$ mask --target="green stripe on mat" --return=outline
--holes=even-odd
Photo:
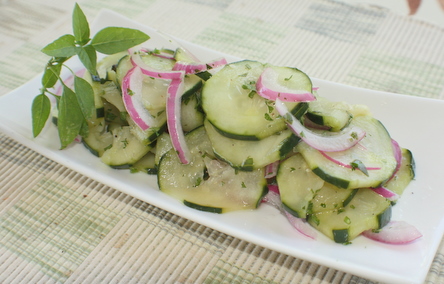
[[[307,12],[297,22],[296,27],[314,32],[336,40],[363,45],[367,43],[371,37],[375,35],[386,16],[387,12],[382,10],[353,6],[331,1],[312,3]]]
[[[286,34],[286,28],[267,22],[255,18],[251,18],[230,13],[224,13],[199,35],[195,38],[194,43],[202,45],[212,49],[221,51],[225,53],[248,59],[259,60],[265,60],[272,51],[284,38]]]
[[[28,192],[12,207],[0,217],[0,246],[17,255],[25,261],[39,268],[41,272],[58,281],[64,281],[84,260],[101,241],[108,232],[118,223],[122,216],[106,207],[87,198],[84,192],[77,192],[52,180],[44,178]]]
[[[434,64],[396,55],[379,52],[368,51],[361,55],[356,64],[345,79],[345,84],[356,85],[365,88],[417,96],[432,98],[438,98],[444,87],[444,67]]]

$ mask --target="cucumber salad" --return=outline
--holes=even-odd
[[[51,95],[56,98],[51,105],[52,121],[65,136],[75,134],[72,140],[61,139],[63,148],[72,143],[80,142],[104,163],[115,169],[157,175],[159,189],[193,209],[216,213],[224,213],[239,210],[250,210],[269,205],[276,207],[294,228],[309,238],[315,238],[318,231],[337,243],[348,244],[356,237],[361,236],[386,243],[399,244],[410,243],[422,236],[417,229],[402,220],[391,220],[391,211],[407,186],[414,178],[414,162],[412,153],[398,144],[379,120],[373,116],[366,106],[332,101],[322,97],[308,76],[297,68],[280,66],[249,60],[228,63],[223,57],[202,63],[198,54],[193,54],[182,46],[172,49],[145,49],[141,36],[140,42],[134,42],[112,52],[92,66],[84,63],[85,67],[67,78],[61,78],[54,70],[59,70],[68,56],[46,52],[53,57],[46,68],[56,74],[52,84],[44,83],[46,97]],[[101,53],[105,49],[96,36],[89,45],[89,33],[81,35],[74,29],[76,45],[82,36],[84,51],[91,46]],[[47,100],[41,97],[35,99],[33,106],[34,129],[44,119],[36,116],[37,110],[47,113]],[[67,118],[72,104],[76,105],[79,124],[75,132],[71,132],[72,118]],[[89,114],[82,108],[86,101],[91,101]],[[76,5],[77,20],[84,14]],[[77,49],[75,55],[81,55]]]

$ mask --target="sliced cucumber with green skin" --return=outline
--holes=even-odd
[[[316,174],[327,182],[339,187],[347,189],[352,188],[373,187],[377,187],[383,184],[392,176],[397,164],[393,151],[391,139],[386,129],[379,121],[372,117],[368,116],[358,116],[353,119],[350,124],[361,128],[366,131],[366,137],[361,140],[357,145],[347,150],[339,152],[332,152],[326,153],[332,158],[342,162],[344,164],[349,165],[357,159],[367,167],[378,168],[377,170],[368,170],[368,176],[360,170],[341,166],[327,158],[319,151],[311,147],[304,142],[300,142],[296,147],[304,157],[311,170]]]
[[[185,100],[194,95],[198,92],[200,92],[203,86],[203,82],[202,79],[194,74],[186,74],[184,80],[184,92],[182,96],[182,100]]]
[[[227,65],[205,82],[202,91],[202,107],[207,115],[207,119],[224,135],[231,138],[246,140],[259,140],[278,132],[286,128],[286,124],[283,118],[281,118],[274,106],[274,102],[264,99],[255,92],[256,82],[266,66],[259,62],[246,60],[233,63]],[[289,110],[294,110],[299,103],[286,103]],[[297,89],[308,89],[311,93],[311,81],[307,84]]]
[[[102,84],[102,98],[106,100],[108,102],[112,104],[121,112],[126,112],[126,110],[123,102],[122,95],[120,89],[116,86],[114,82],[110,81],[108,81]]]
[[[373,229],[376,230],[381,228],[387,224],[391,217],[391,205],[390,201],[367,188],[363,188],[358,190],[353,199],[349,202],[347,206],[329,210],[315,211],[317,208],[312,208],[312,213],[307,217],[310,224],[331,239],[338,243],[348,243],[358,236],[364,231]],[[329,200],[327,199],[322,203],[328,204]]]
[[[351,114],[348,110],[348,107],[342,107],[345,103],[338,103],[329,101],[318,97],[316,101],[309,102],[309,106],[306,114],[307,118],[316,124],[327,127],[331,131],[339,131],[348,126],[353,116]]]
[[[298,218],[306,218],[309,208],[309,204],[317,191],[323,187],[325,182],[311,171],[308,167],[303,157],[299,153],[292,156],[281,162],[278,169],[276,180],[278,185],[282,203],[286,211]]]
[[[213,150],[216,156],[220,159],[228,163],[236,169],[250,171],[260,168],[279,160],[283,158],[292,151],[300,139],[287,129],[258,141],[252,141],[238,140],[226,137],[220,134],[207,119],[204,123],[208,136],[212,144]]]
[[[111,55],[109,55],[100,60],[97,64],[97,68],[96,68],[100,78],[103,80],[109,81],[116,82],[116,66],[120,59],[129,54],[126,51],[122,52]]]
[[[316,191],[309,205],[310,209],[309,212],[319,212],[337,210],[348,205],[352,201],[359,189],[346,189],[340,188],[328,183],[324,183],[324,185],[320,189]]]
[[[187,62],[194,62],[196,61],[195,58],[193,58],[191,54],[183,48],[181,47],[180,47],[176,49],[174,53],[174,58],[176,61]]]
[[[136,162],[131,166],[131,171],[132,173],[137,172],[143,172],[152,175],[157,174],[157,168],[155,164],[155,154],[152,152],[148,152],[148,153]]]
[[[122,126],[126,126],[128,125],[127,118],[127,113],[125,112],[121,112],[112,104],[106,101],[104,103],[104,109],[105,113],[104,118],[106,123],[109,124],[117,124]]]
[[[160,110],[155,118],[155,124],[146,130],[142,130],[132,119],[127,119],[129,126],[131,126],[131,133],[142,142],[145,144],[150,144],[154,142],[167,128],[167,122],[166,114],[164,110]]]
[[[107,149],[112,146],[113,141],[113,137],[111,133],[107,131],[105,122],[103,118],[101,118],[96,120],[96,123],[92,124],[93,123],[88,123],[89,133],[86,137],[82,137],[82,142],[85,147],[94,155],[98,157],[101,157],[105,151]]]
[[[167,132],[165,132],[160,135],[156,141],[155,156],[155,164],[157,168],[158,166],[158,165],[162,156],[171,149],[173,148],[172,142],[170,136]]]
[[[182,164],[179,160],[177,153],[172,149],[164,154],[161,159],[158,168],[158,182],[160,190],[173,197],[196,209],[220,213],[237,210],[252,209],[257,208],[263,197],[268,192],[266,179],[264,177],[264,169],[260,169],[250,172],[237,171],[227,164],[214,158],[212,151],[211,143],[206,134],[204,127],[199,127],[186,135],[186,140],[192,156],[190,164]]]
[[[415,178],[415,164],[413,156],[410,150],[404,148],[400,149],[402,154],[401,165],[398,171],[393,178],[392,178],[383,186],[386,188],[394,192],[399,195],[401,195],[410,182]]]
[[[129,168],[146,154],[149,152],[152,147],[151,145],[144,143],[135,137],[131,132],[131,127],[127,126],[123,126],[121,127],[117,127],[111,130],[112,138],[113,136],[112,146],[106,149],[103,153],[101,157],[101,161],[113,168],[120,169],[127,169]]]
[[[182,97],[181,112],[181,122],[183,131],[188,132],[198,127],[203,125],[205,115],[201,109],[201,106],[199,102],[198,94],[194,93],[196,94],[186,97],[188,98]]]

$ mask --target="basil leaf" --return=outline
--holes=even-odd
[[[41,51],[46,54],[50,56],[57,57],[70,57],[76,54],[77,49],[75,45],[75,39],[73,35],[66,34],[57,39],[43,48]]]
[[[59,137],[61,144],[61,149],[65,148],[72,143],[79,133],[83,123],[84,123],[84,119],[83,114],[78,103],[76,95],[71,89],[64,85],[63,88],[63,93],[59,101],[58,108],[59,114],[58,121],[58,125]]]
[[[87,45],[87,46],[77,48],[77,54],[81,62],[92,75],[97,75],[96,67],[97,63],[97,55],[95,49],[91,45]]]
[[[106,54],[113,54],[124,51],[128,49],[144,42],[150,39],[148,35],[138,30],[128,28],[116,27],[108,27],[99,31],[92,39],[91,43],[95,49],[99,52]]]
[[[87,19],[85,15],[78,4],[76,2],[73,12],[72,18],[73,32],[75,39],[76,43],[83,46],[84,45],[90,40],[90,30],[89,25]]]
[[[46,95],[42,94],[40,94],[34,98],[31,109],[32,113],[32,124],[33,136],[36,137],[40,134],[46,123],[49,117],[51,108],[51,103],[49,99]]]
[[[96,110],[95,109],[94,92],[92,86],[85,80],[75,75],[74,80],[74,86],[75,92],[77,95],[77,100],[81,110],[85,119],[91,119],[93,116]]]
[[[86,120],[83,121],[85,122],[83,122],[81,127],[79,133],[82,137],[87,137],[89,134],[89,128],[88,124]]]
[[[57,58],[52,58],[47,64],[41,81],[43,88],[49,88],[53,87],[59,78],[63,64],[68,58],[66,57],[55,57]]]

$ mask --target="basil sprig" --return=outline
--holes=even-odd
[[[63,64],[70,58],[77,56],[86,69],[91,75],[93,81],[101,81],[96,68],[97,64],[97,52],[109,55],[124,51],[148,40],[149,36],[138,30],[120,27],[106,27],[90,38],[90,28],[86,17],[79,5],[75,4],[72,16],[72,22],[73,34],[65,34],[44,47],[41,51],[51,57],[45,67],[41,81],[42,86],[40,90],[40,94],[35,97],[32,106],[32,126],[33,136],[37,137],[43,129],[50,115],[51,109],[51,103],[48,96],[54,96],[57,102],[58,112],[58,131],[62,149],[71,144],[78,135],[87,136],[88,132],[87,120],[92,118],[95,112],[94,93],[92,86],[84,79],[77,76],[68,68],[74,75],[74,88],[72,89],[65,85],[60,76],[62,69],[67,67]],[[54,94],[50,90],[59,80],[62,85],[63,91],[60,96]]]

